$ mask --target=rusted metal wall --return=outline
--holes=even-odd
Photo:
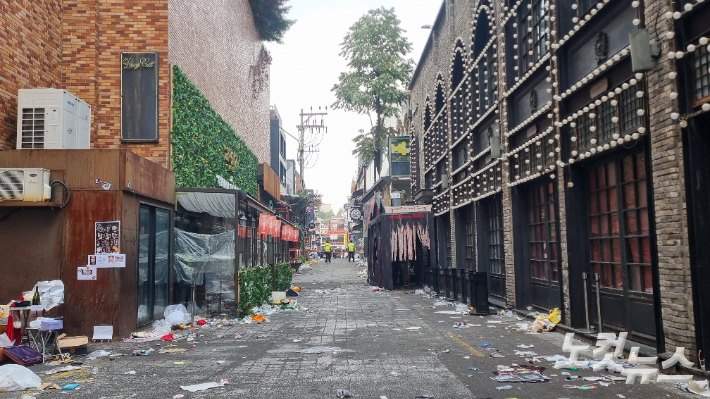
[[[6,304],[13,299],[17,299],[26,290],[30,290],[38,280],[37,276],[41,276],[45,280],[60,279],[60,274],[62,217],[59,211],[48,208],[32,209],[0,208],[0,303]]]
[[[114,337],[124,337],[136,328],[137,312],[137,265],[139,209],[141,202],[171,209],[174,202],[174,173],[126,150],[46,150],[28,151],[0,151],[0,168],[15,167],[38,167],[50,169],[54,178],[58,171],[64,171],[61,176],[70,189],[72,199],[64,209],[45,207],[0,207],[0,272],[4,273],[0,285],[0,301],[6,302],[20,294],[5,288],[18,286],[18,290],[29,290],[37,281],[61,278],[65,285],[65,304],[58,309],[58,313],[64,316],[64,332],[71,335],[78,334],[91,335],[96,324],[114,325]],[[95,251],[95,222],[121,220],[121,252],[127,255],[126,268],[98,269],[97,281],[77,281],[77,267],[86,265],[88,256]],[[14,213],[2,221],[9,212]]]

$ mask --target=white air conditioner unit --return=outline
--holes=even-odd
[[[0,168],[0,201],[30,201],[34,202],[49,201],[51,198],[50,173],[48,169],[34,168]]]
[[[18,97],[17,149],[90,149],[90,133],[91,105],[62,89],[40,88],[42,89],[19,89]]]

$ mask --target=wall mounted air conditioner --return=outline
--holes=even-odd
[[[30,201],[34,202],[49,201],[51,198],[50,173],[48,169],[34,168],[0,168],[0,201]]]
[[[90,132],[91,106],[77,97],[62,89],[42,88],[38,89],[19,89],[18,97],[17,149],[90,149]]]

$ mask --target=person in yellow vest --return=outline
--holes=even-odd
[[[331,244],[330,242],[326,242],[324,246],[324,247],[326,258],[325,262],[327,263],[331,263],[331,258],[332,254],[331,249]]]
[[[355,245],[352,241],[352,239],[350,239],[347,247],[348,251],[348,260],[350,263],[351,259],[354,263],[355,261],[354,255],[355,249]]]

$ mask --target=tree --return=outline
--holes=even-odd
[[[330,219],[334,215],[332,211],[333,210],[326,211],[328,212],[319,211],[319,217],[325,221],[326,220]]]
[[[341,208],[340,207],[337,211],[337,216],[343,216],[343,209]]]
[[[310,212],[309,208],[313,208],[315,214],[317,214],[321,205],[322,197],[320,194],[316,194],[303,190],[301,190],[294,196],[287,198],[287,202],[292,212],[294,225],[295,224],[300,227],[305,227],[308,221],[308,215]]]
[[[366,135],[363,130],[356,139],[357,147],[355,153],[361,153],[363,159],[371,153],[375,162],[376,171],[379,175],[381,164],[381,152],[383,136],[383,123],[385,118],[397,115],[399,106],[407,100],[409,94],[404,89],[411,79],[414,61],[405,57],[411,50],[411,43],[403,36],[404,30],[400,28],[400,23],[393,10],[382,7],[367,12],[352,26],[341,44],[341,54],[348,62],[349,71],[340,74],[339,81],[332,89],[335,93],[336,101],[331,107],[369,115],[372,126]],[[375,116],[374,124],[372,120],[373,112]],[[392,132],[384,130],[385,135]]]
[[[280,44],[282,43],[283,36],[288,29],[295,23],[295,20],[291,20],[284,18],[291,7],[284,4],[289,0],[248,0],[251,7],[255,25],[262,40],[276,42]]]

